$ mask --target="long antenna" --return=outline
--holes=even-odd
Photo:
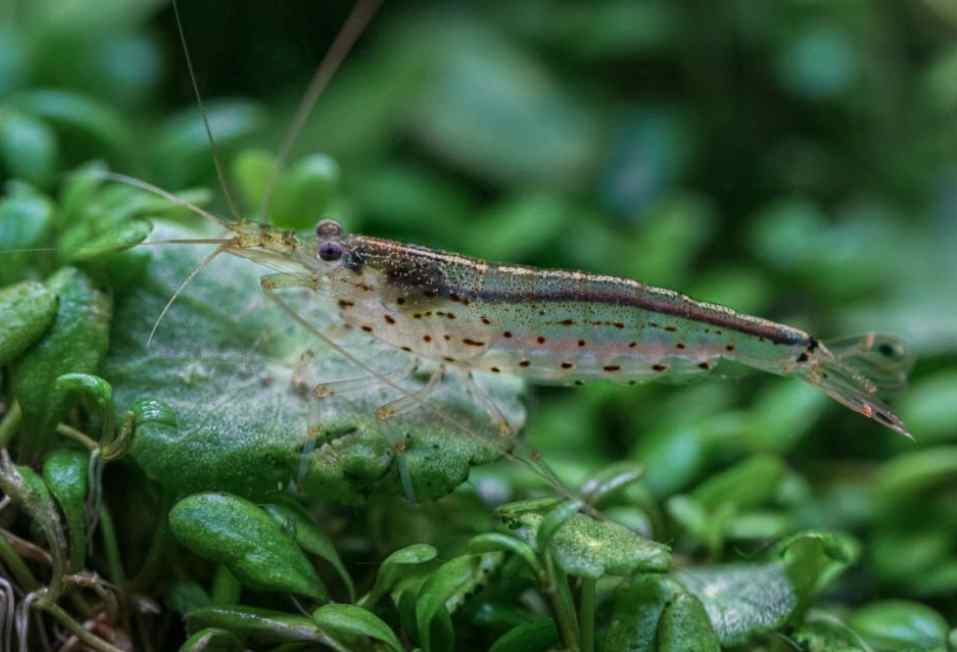
[[[319,98],[357,40],[382,4],[382,0],[359,0],[317,69],[301,102],[281,145],[274,168],[267,184],[257,215],[262,218],[267,214],[273,193],[280,174],[287,161],[293,147]]]
[[[236,221],[242,220],[227,183],[218,146],[214,137],[210,124],[207,110],[203,101],[198,85],[178,7],[177,0],[172,0],[174,14],[190,77],[191,82],[198,105],[200,109],[204,126],[210,146],[213,159],[218,178],[231,214]]]

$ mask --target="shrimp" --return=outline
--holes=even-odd
[[[880,397],[904,382],[912,359],[894,337],[872,334],[838,342],[831,347],[801,330],[624,278],[502,264],[363,235],[346,234],[335,220],[322,220],[305,252],[296,251],[296,261],[306,273],[267,276],[264,288],[306,287],[332,300],[345,327],[362,330],[388,346],[444,368],[518,376],[532,383],[575,385],[604,380],[631,385],[664,378],[680,379],[700,377],[714,370],[722,360],[773,374],[796,377],[820,388],[841,404],[902,434],[910,436],[903,422]]]
[[[906,426],[882,399],[885,393],[903,383],[912,359],[894,337],[873,334],[828,345],[801,330],[624,278],[489,262],[421,246],[345,232],[337,221],[321,220],[310,237],[247,220],[227,222],[149,184],[117,174],[110,178],[161,195],[212,220],[229,232],[222,238],[182,241],[218,245],[172,295],[156,324],[192,278],[222,252],[248,259],[273,271],[261,278],[261,288],[290,318],[366,374],[367,381],[395,390],[400,396],[376,411],[382,422],[411,407],[425,408],[447,422],[450,418],[429,399],[448,372],[463,378],[504,436],[514,431],[492,399],[473,381],[475,372],[515,376],[533,383],[580,385],[598,380],[634,384],[655,380],[701,378],[727,362],[782,376],[794,376],[817,387],[848,408],[909,437]],[[334,337],[333,330],[318,327],[281,298],[286,289],[304,289],[331,307],[341,329],[365,332],[387,348],[412,358],[411,370],[423,366],[434,369],[428,383],[413,391],[354,355]],[[361,3],[319,69],[281,148],[280,168],[316,99],[378,3]],[[228,191],[191,64],[177,11],[177,23],[219,175],[231,212],[238,214]],[[403,437],[393,437],[404,489],[411,499],[411,481],[402,465]],[[557,488],[561,488],[544,466],[516,457],[506,445],[502,454],[531,464]],[[321,384],[312,389],[316,401],[329,396],[329,387]],[[267,213],[273,178],[266,191],[263,209]],[[362,386],[362,377],[349,382]],[[454,424],[473,434],[463,423]]]

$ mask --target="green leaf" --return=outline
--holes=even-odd
[[[84,146],[86,156],[107,154],[116,157],[120,156],[129,151],[128,145],[131,141],[131,133],[120,115],[110,106],[94,98],[76,93],[65,91],[44,89],[22,92],[9,99],[11,103],[22,111],[29,113],[50,123],[57,129],[77,138],[76,142]]]
[[[3,315],[3,327],[0,331],[0,366],[5,365],[19,357],[29,346],[39,339],[53,323],[57,312],[58,303],[56,294],[44,284],[33,281],[25,281],[18,284],[0,289],[0,315]]]
[[[209,168],[209,142],[200,110],[195,107],[176,114],[164,123],[152,152],[155,164],[170,185],[177,187],[196,182]],[[262,126],[265,116],[263,108],[253,102],[242,100],[208,102],[205,106],[210,126],[220,147],[226,150],[236,145]]]
[[[151,222],[140,220],[135,220],[127,222],[111,232],[104,233],[84,243],[72,251],[63,252],[65,262],[81,262],[98,259],[104,255],[127,249],[145,241],[153,229]]]
[[[424,564],[428,564],[436,558],[438,552],[433,546],[426,544],[414,544],[393,552],[380,564],[374,585],[367,595],[360,602],[361,606],[371,607],[384,595],[390,591],[400,581],[409,575],[417,573]]]
[[[783,563],[765,564],[733,564],[718,566],[702,566],[685,569],[674,573],[674,578],[701,601],[708,615],[712,627],[722,646],[740,645],[757,636],[774,630],[786,623],[798,607],[800,596],[793,586]]]
[[[784,476],[785,467],[779,458],[765,455],[756,455],[723,472],[709,478],[695,489],[690,495],[706,510],[713,513],[726,506],[732,506],[737,510],[758,507],[774,496]]]
[[[52,129],[43,122],[23,113],[7,110],[0,110],[0,160],[9,177],[22,179],[38,186],[47,187],[57,172],[59,153],[58,143]]]
[[[313,227],[318,221],[318,217],[325,214],[337,192],[340,178],[340,171],[337,162],[324,154],[315,154],[298,161],[283,174],[274,196],[269,217],[272,223],[285,228],[304,229]]]
[[[795,534],[776,544],[770,552],[771,558],[783,560],[793,586],[803,601],[826,586],[858,558],[860,548],[856,541],[848,536],[824,532],[807,531]]]
[[[957,478],[957,447],[948,447],[941,446],[897,456],[883,465],[875,478],[879,495],[886,503],[888,508],[899,506],[902,502],[919,498],[923,493],[941,489],[942,485],[954,483]]]
[[[211,607],[196,609],[188,613],[186,617],[187,631],[192,634],[208,628],[224,629],[243,639],[261,643],[277,643],[289,641],[323,642],[325,637],[311,619],[270,610],[248,607],[233,606],[229,607]]]
[[[312,616],[315,623],[324,630],[344,638],[361,636],[380,641],[396,652],[403,652],[404,648],[390,627],[382,620],[370,611],[358,606],[343,604],[327,604],[314,611]]]
[[[333,566],[347,588],[351,601],[355,601],[355,590],[353,581],[330,539],[314,522],[301,506],[291,500],[281,503],[266,504],[261,507],[290,533],[299,546],[308,552],[320,557],[328,562]]]
[[[900,600],[888,600],[869,604],[854,611],[847,623],[869,643],[879,649],[900,649],[910,646],[920,649],[942,648],[946,646],[949,627],[946,620],[935,610],[919,603]]]
[[[644,466],[633,462],[619,462],[603,469],[597,474],[584,483],[580,492],[586,502],[597,507],[617,494],[639,479],[644,473]]]
[[[478,588],[486,579],[486,575],[500,563],[503,557],[502,553],[486,553],[477,555],[462,555],[444,563],[429,576],[419,591],[415,607],[417,630],[420,644],[428,652],[433,649],[431,641],[433,619],[439,615],[440,610],[450,614],[465,601],[466,596]]]
[[[216,628],[205,628],[190,636],[179,649],[179,652],[241,652],[245,649],[241,640],[228,630]]]
[[[223,564],[245,585],[255,590],[299,593],[320,600],[326,599],[326,589],[309,561],[295,543],[269,515],[254,504],[244,499],[226,494],[207,493],[193,495],[179,501],[169,513],[171,531],[181,543],[203,558]]]
[[[475,536],[468,542],[468,552],[475,554],[490,552],[506,552],[514,554],[525,562],[536,576],[542,578],[545,570],[539,562],[534,550],[530,545],[515,537],[495,532],[490,532]]]
[[[559,638],[555,623],[551,618],[540,618],[532,622],[519,625],[513,628],[496,640],[488,652],[545,652],[559,647]]]
[[[900,415],[913,431],[920,434],[921,441],[949,439],[954,439],[954,421],[953,407],[957,402],[957,371],[945,370],[923,378],[915,383],[909,392],[904,396],[900,405]]]
[[[551,551],[558,564],[567,574],[595,579],[608,575],[627,576],[640,572],[666,572],[671,567],[671,552],[668,546],[644,538],[631,530],[610,520],[599,520],[577,513],[562,525],[551,540]]]
[[[88,488],[89,455],[87,452],[73,449],[57,449],[48,454],[43,464],[43,478],[64,514],[69,535],[70,555],[70,568],[72,572],[78,572],[85,568],[87,537],[87,513],[86,504]]]
[[[664,610],[657,627],[657,649],[661,652],[720,652],[721,648],[718,638],[712,628],[703,605],[697,597],[680,592]]]
[[[668,604],[672,602],[676,596],[683,592],[681,585],[667,577],[649,574],[636,576],[623,581],[616,590],[613,609],[604,648],[609,652],[657,652],[656,641],[659,622]]]
[[[38,262],[51,259],[53,252],[11,251],[17,250],[41,248],[47,246],[46,241],[53,227],[53,205],[49,199],[22,183],[9,183],[6,189],[6,195],[0,201],[0,248],[3,252],[3,264],[0,268],[0,285],[6,285],[25,279]]]
[[[32,347],[15,366],[11,383],[16,397],[23,410],[25,428],[31,432],[30,439],[21,441],[23,460],[35,459],[48,447],[57,425],[64,415],[69,406],[67,393],[54,389],[57,378],[67,373],[95,373],[107,349],[112,313],[112,302],[109,296],[96,288],[90,278],[75,268],[63,268],[47,281],[47,287],[59,298],[57,315],[53,325],[44,338]]]

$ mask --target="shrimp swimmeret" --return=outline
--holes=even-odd
[[[226,226],[235,234],[217,249],[281,270],[263,277],[262,287],[275,298],[276,289],[303,288],[319,293],[336,305],[343,328],[361,330],[388,346],[434,364],[439,373],[451,369],[515,375],[534,383],[578,385],[597,380],[631,384],[665,378],[691,378],[709,373],[722,359],[781,376],[795,376],[816,386],[847,407],[905,435],[909,435],[901,419],[879,398],[882,393],[904,383],[911,361],[898,339],[871,334],[826,345],[801,330],[624,278],[493,263],[469,257],[363,235],[345,233],[337,222],[323,219],[310,238],[249,221]]]

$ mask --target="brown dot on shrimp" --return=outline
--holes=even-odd
[[[501,371],[501,369],[497,367],[493,366],[494,367],[490,367],[490,371],[494,373],[500,373]]]
[[[422,337],[424,342],[428,343],[432,342],[432,338],[430,335],[426,335]]]
[[[702,362],[697,365],[700,369],[707,370],[710,368],[708,362]]]
[[[384,319],[388,324],[393,325],[397,322],[396,321],[391,315],[385,314]]]
[[[367,325],[362,325],[361,328],[364,331],[368,333],[372,333],[373,332],[373,328],[371,326]]]
[[[537,338],[537,342],[540,344],[544,344],[546,340],[547,339],[543,336],[538,336]]]
[[[403,297],[399,297],[398,299],[397,297],[396,303],[399,305],[403,305],[406,303],[406,299]]]
[[[339,307],[344,309],[353,307],[355,305],[354,302],[346,300],[340,299],[338,302]]]
[[[577,343],[578,347],[584,347],[586,346],[586,342],[587,341],[579,339]]]
[[[503,337],[508,338],[512,338],[513,334],[509,331],[505,331],[504,333],[503,331]]]
[[[529,367],[530,365],[530,361],[528,360],[523,360],[519,362],[519,366],[525,368]]]
[[[729,344],[725,346],[726,351],[731,352],[735,351],[735,345],[731,344]]]
[[[489,325],[492,323],[491,322],[487,317],[483,316],[480,319],[483,324],[485,325]]]
[[[620,371],[621,367],[618,365],[607,365],[602,368],[606,372],[615,372]]]
[[[809,360],[809,356],[806,352],[802,352],[797,358],[797,362],[801,363],[806,362]]]
[[[637,342],[635,341],[633,341],[628,344],[629,349],[630,348],[634,348],[637,346]]]
[[[652,369],[657,372],[663,372],[667,370],[667,366],[659,364],[656,364],[652,366]]]
[[[571,319],[566,319],[559,322],[561,325],[568,326],[574,325],[576,323],[575,320]]]
[[[468,338],[464,338],[463,343],[470,346],[474,346],[479,347],[484,346],[484,342],[479,341]]]
[[[620,322],[615,322],[612,324],[615,328],[620,329],[624,329],[625,326],[624,323]]]
[[[407,352],[412,352],[412,350],[410,347],[406,346],[402,346],[401,349],[402,351]]]
[[[683,343],[680,342],[676,344],[676,348],[679,350],[684,350],[686,349],[686,345]]]
[[[566,370],[569,369],[573,368],[573,364],[569,362],[564,362],[560,364],[561,368]]]

